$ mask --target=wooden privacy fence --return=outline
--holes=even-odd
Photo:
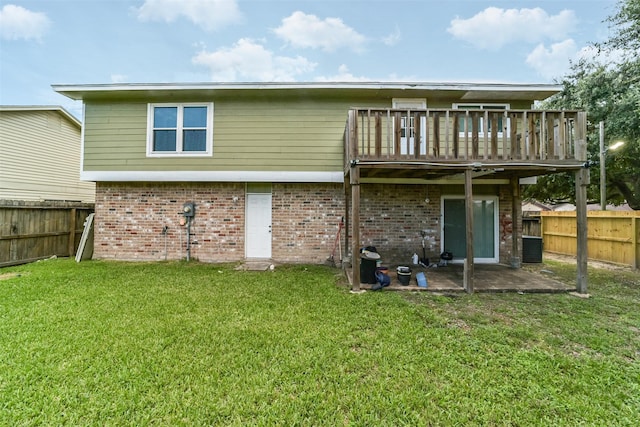
[[[541,228],[540,211],[534,212],[523,212],[522,217],[522,236],[534,236],[541,237]]]
[[[78,246],[82,233],[84,223],[88,215],[94,211],[94,204],[59,202],[28,202],[0,201],[0,267],[24,263],[54,256],[73,256]]]
[[[588,245],[588,258],[590,259],[628,265],[634,268],[640,268],[640,211],[623,212],[617,211],[589,211],[587,215]],[[540,212],[541,220],[541,233],[545,251],[576,256],[576,212]]]

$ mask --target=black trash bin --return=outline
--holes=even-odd
[[[377,252],[369,251],[369,247],[361,249],[360,276],[360,282],[367,284],[376,284],[377,280],[375,275],[377,266],[377,262],[380,258],[380,256]]]
[[[361,283],[372,284],[376,284],[377,282],[375,275],[376,269],[376,260],[371,260],[363,258],[361,260],[360,271]]]
[[[531,236],[522,236],[522,262],[527,263],[541,263],[543,256],[543,242],[541,237]]]

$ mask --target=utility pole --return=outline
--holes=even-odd
[[[604,121],[599,121],[599,151],[600,173],[600,194],[601,210],[605,211],[607,203],[606,198],[606,181],[605,164],[606,154],[604,146]]]

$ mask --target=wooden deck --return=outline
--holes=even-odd
[[[460,162],[485,162],[496,169],[508,168],[511,163],[520,168],[553,163],[553,167],[570,166],[583,163],[587,156],[580,143],[586,136],[586,114],[577,111],[428,109],[420,110],[353,108],[350,112],[345,133],[345,168],[353,159],[361,162],[374,161],[430,162],[429,167],[436,170],[440,166],[446,169],[460,166]]]
[[[569,285],[555,280],[552,274],[529,271],[525,269],[513,269],[505,265],[492,265],[476,264],[474,271],[474,292],[510,292],[533,293],[559,293],[575,291],[575,285]],[[463,266],[458,264],[450,264],[444,267],[426,268],[411,266],[412,276],[409,285],[403,285],[397,280],[395,267],[390,268],[391,285],[383,289],[387,291],[422,291],[447,293],[456,292],[464,292],[463,283]],[[416,281],[416,273],[423,271],[427,278],[427,288],[418,287]],[[361,283],[360,288],[364,290],[370,290],[373,285]],[[345,269],[350,284],[352,284],[352,278],[351,269]]]

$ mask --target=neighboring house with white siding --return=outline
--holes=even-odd
[[[95,199],[95,183],[80,181],[81,143],[82,123],[61,106],[0,106],[0,200],[39,201],[60,201],[93,203]]]

